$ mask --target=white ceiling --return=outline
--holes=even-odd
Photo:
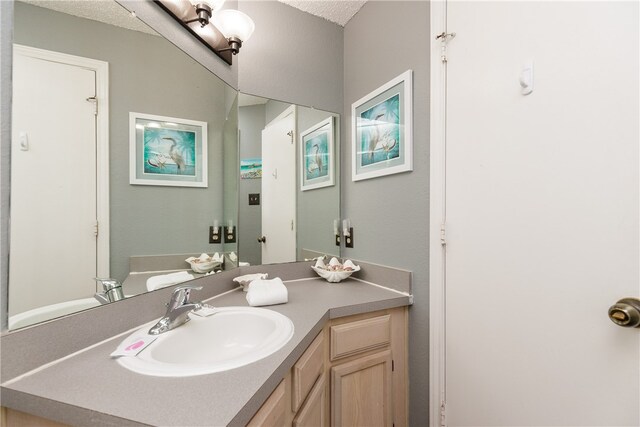
[[[344,27],[351,18],[363,7],[367,0],[317,0],[313,1],[307,0],[277,0],[281,2],[308,13],[325,19]]]
[[[128,29],[142,32],[150,34],[157,35],[155,31],[138,19],[136,19],[123,7],[114,1],[108,0],[18,0],[26,3],[83,18],[101,22]]]

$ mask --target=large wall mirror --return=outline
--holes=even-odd
[[[237,243],[209,243],[209,226],[237,222],[236,184],[225,176],[237,161],[237,92],[115,2],[17,1],[15,5],[12,142],[11,228],[9,298],[9,329],[15,328],[62,314],[100,304],[93,294],[102,291],[102,285],[94,281],[94,277],[109,277],[123,283],[123,294],[129,296],[148,291],[146,280],[135,280],[131,273],[162,272],[190,268],[184,260],[191,255],[233,253]],[[133,175],[142,182],[152,179],[151,185],[130,183]]]
[[[323,254],[340,255],[331,230],[339,214],[339,140],[340,116],[336,114],[243,94],[242,95],[115,2],[49,1],[28,0],[15,2],[12,141],[11,224],[8,326],[12,330],[112,301],[98,296],[105,289],[94,277],[110,277],[121,283],[124,298],[173,282],[161,277],[178,273],[198,276],[184,259],[202,254],[219,257],[213,272],[234,268],[243,263],[254,265],[302,260]],[[211,227],[220,226],[218,239],[213,239]]]
[[[238,100],[238,123],[240,139],[239,221],[241,228],[239,239],[239,250],[243,260],[252,264],[266,264],[299,261],[322,255],[339,255],[340,248],[336,245],[333,224],[339,217],[340,188],[339,183],[339,140],[340,118],[338,114],[251,95],[240,93]]]

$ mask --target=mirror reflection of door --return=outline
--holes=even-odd
[[[106,67],[106,63],[39,49],[15,46],[14,52],[11,219],[11,239],[9,311],[11,315],[44,306],[82,298],[91,298],[96,289],[93,277],[99,274],[97,261],[106,254],[98,253],[98,229],[97,222],[99,201],[97,171],[97,117],[95,99],[99,82],[95,69]]]
[[[296,107],[292,105],[279,116],[267,125],[262,132],[262,148],[263,164],[262,187],[262,235],[266,239],[261,243],[262,249],[262,263],[267,264],[273,263],[292,262],[296,260],[296,148],[295,144],[296,126]]]

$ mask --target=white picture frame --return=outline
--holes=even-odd
[[[300,133],[299,143],[300,161],[300,175],[301,191],[306,191],[335,185],[334,119],[335,117],[331,116]]]
[[[352,181],[356,181],[405,172],[413,171],[412,111],[413,103],[412,70],[408,70],[402,74],[368,94],[352,104],[352,139],[351,143],[352,153]]]
[[[207,188],[208,184],[208,135],[206,122],[134,112],[130,112],[130,185],[142,185]]]

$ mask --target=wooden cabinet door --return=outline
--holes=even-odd
[[[392,359],[390,349],[335,366],[331,370],[331,423],[332,427],[347,426],[352,427],[363,426],[372,427],[377,426],[392,427],[392,384],[391,380],[392,370]]]
[[[293,427],[324,427],[328,426],[327,415],[326,382],[326,375],[323,374],[317,381],[309,394],[307,399],[296,416],[293,422]]]
[[[286,408],[285,403],[285,381],[283,380],[269,397],[247,425],[247,427],[281,427],[285,425],[285,412]]]

